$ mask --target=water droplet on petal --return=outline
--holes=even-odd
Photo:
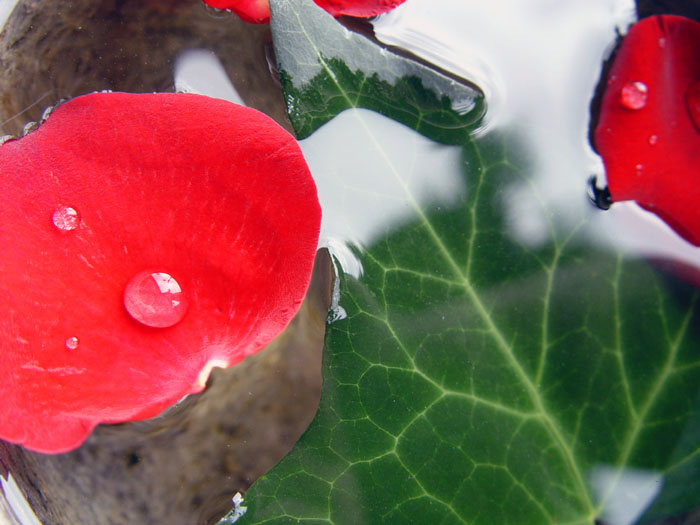
[[[662,37],[658,39],[658,44],[660,48],[665,48],[666,44],[666,39]]]
[[[65,347],[69,350],[75,350],[78,348],[79,344],[79,339],[75,336],[71,336],[66,339],[65,343]]]
[[[686,102],[688,111],[691,119],[697,131],[700,132],[700,79],[691,84],[686,94]]]
[[[63,231],[69,231],[74,230],[80,225],[80,216],[77,210],[71,207],[65,206],[59,206],[54,212],[52,216],[52,221],[55,227]]]
[[[637,176],[641,176],[643,171],[644,166],[642,164],[638,164],[635,166],[636,174]]]
[[[652,146],[656,146],[659,142],[659,136],[657,135],[649,135],[649,145]]]
[[[170,327],[181,321],[185,314],[188,306],[188,300],[177,281],[169,273],[144,271],[135,275],[126,286],[124,293],[124,304],[127,311],[135,320],[149,327],[162,328]]]
[[[643,82],[637,81],[628,81],[623,86],[621,91],[620,100],[621,105],[626,109],[635,110],[641,109],[646,105],[648,96],[648,87]]]

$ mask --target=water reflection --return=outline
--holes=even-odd
[[[346,110],[302,142],[301,146],[316,181],[323,210],[321,245],[329,247],[337,254],[345,272],[358,277],[362,270],[352,251],[342,246],[368,246],[402,224],[421,216],[426,209],[453,206],[463,198],[467,189],[461,173],[461,147],[439,145],[405,126],[372,111],[361,109]]]
[[[616,203],[607,214],[588,209],[582,196],[586,179],[593,173],[599,174],[600,186],[604,185],[604,171],[601,161],[588,144],[589,106],[600,72],[602,62],[614,46],[617,31],[623,32],[634,19],[634,3],[630,0],[597,0],[583,4],[574,0],[555,2],[545,0],[523,3],[516,0],[501,0],[493,2],[452,2],[448,0],[413,0],[374,21],[376,35],[383,42],[403,47],[458,75],[474,80],[486,92],[489,109],[486,128],[518,129],[521,141],[534,155],[536,179],[530,184],[512,183],[503,202],[511,237],[529,246],[537,246],[546,241],[549,218],[544,215],[546,209],[562,226],[571,227],[585,217],[591,221],[589,229],[593,242],[652,258],[672,260],[700,269],[700,250],[680,238],[662,220],[631,202]],[[541,205],[536,204],[534,196],[542,200]]]
[[[0,498],[0,522],[4,525],[42,525],[38,518],[29,505],[12,475],[8,472],[7,476],[0,476],[0,484],[4,498]]]
[[[243,100],[232,84],[222,64],[213,52],[203,49],[186,50],[176,58],[174,73],[174,82],[176,91],[204,94],[211,97],[223,99],[238,104],[244,105]]]
[[[602,505],[601,518],[607,523],[618,525],[631,525],[638,519],[659,493],[663,485],[664,475],[659,472],[637,469],[625,469],[621,471],[618,467],[599,465],[593,468],[591,472],[591,484],[597,499],[601,501]]]

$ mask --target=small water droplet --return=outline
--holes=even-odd
[[[164,328],[172,326],[181,321],[185,314],[188,306],[188,300],[176,279],[169,274],[164,272],[143,271],[135,275],[126,286],[124,293],[124,304],[127,311],[135,320],[147,326],[157,328]]]
[[[665,48],[666,44],[666,39],[662,37],[658,39],[658,44],[660,48]]]
[[[611,195],[607,186],[602,188],[597,186],[597,177],[594,175],[588,179],[588,197],[593,204],[600,209],[604,210],[608,210],[612,203]]]
[[[648,96],[648,87],[643,82],[637,81],[628,81],[623,86],[621,91],[620,100],[621,105],[627,109],[634,110],[642,109],[646,105]]]
[[[65,343],[65,347],[69,350],[75,350],[78,348],[79,344],[79,339],[75,336],[71,336],[66,339]]]
[[[59,206],[54,212],[52,216],[52,221],[55,227],[63,231],[69,231],[74,230],[80,225],[80,216],[78,212],[75,208],[67,206]]]
[[[637,176],[641,176],[643,171],[644,166],[641,164],[637,164],[635,167],[635,171]]]
[[[658,142],[658,136],[654,134],[652,135],[650,135],[648,141],[649,145],[653,146],[657,144]]]
[[[24,136],[33,131],[37,129],[39,125],[37,122],[28,122],[24,127],[22,131],[22,136]]]
[[[692,121],[697,131],[700,132],[700,80],[697,80],[689,87],[686,96],[686,105]]]

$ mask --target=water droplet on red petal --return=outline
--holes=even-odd
[[[133,319],[147,326],[157,328],[164,328],[172,326],[181,321],[185,314],[188,306],[188,301],[179,284],[169,273],[161,272],[143,271],[134,276],[126,286],[124,293],[124,306]]]
[[[620,102],[625,109],[636,110],[642,109],[646,104],[648,96],[648,87],[643,82],[637,81],[628,81],[623,85],[620,96]]]
[[[686,103],[690,117],[697,131],[700,132],[700,79],[691,84],[686,93]]]
[[[653,146],[657,144],[658,142],[658,135],[652,134],[654,135],[650,135],[648,141],[649,145]]]
[[[68,206],[59,206],[54,212],[52,216],[52,224],[58,229],[62,231],[71,231],[76,229],[80,223],[80,215],[76,209]]]
[[[66,349],[71,350],[75,350],[78,348],[79,344],[79,339],[75,336],[71,336],[66,339],[65,344]]]

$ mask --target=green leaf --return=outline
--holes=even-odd
[[[659,271],[648,262],[598,245],[589,223],[594,209],[581,209],[576,221],[556,221],[533,183],[536,172],[514,135],[490,133],[477,139],[460,130],[462,151],[461,174],[466,192],[449,205],[421,204],[416,195],[406,195],[413,207],[411,218],[389,226],[369,246],[354,248],[363,270],[358,275],[345,274],[339,264],[339,305],[345,315],[330,317],[323,362],[324,385],[318,415],[289,455],[253,485],[244,498],[248,511],[239,523],[349,523],[590,524],[648,488],[663,487],[641,521],[650,522],[700,505],[700,339],[696,290]],[[325,38],[337,25],[309,2],[272,1],[275,45],[289,33],[308,40],[314,53],[279,55],[292,107],[305,107],[299,114],[310,133],[348,106],[328,104],[331,99],[350,100],[356,91],[351,82],[328,82],[340,69],[357,78],[371,76],[370,59],[351,66]],[[547,217],[548,237],[534,246],[513,236],[504,197],[512,185],[527,189],[520,198],[528,199]],[[413,120],[392,116],[393,91],[385,88],[373,102],[387,114],[439,141],[451,134],[458,114],[445,103],[445,129],[436,118],[429,130]],[[445,100],[430,90],[429,71],[425,71],[416,100]],[[316,78],[326,94],[316,99],[307,96]],[[299,74],[301,66],[314,65],[313,74]],[[399,171],[396,183],[410,191]],[[390,88],[407,79],[399,77]]]
[[[273,41],[289,116],[299,139],[307,138],[317,128],[345,109],[358,107],[374,110],[444,143],[461,144],[481,121],[485,111],[484,96],[478,89],[452,79],[416,62],[382,49],[366,38],[350,31],[334,21],[331,16],[311,2],[280,1],[271,1],[271,26],[274,37]]]

